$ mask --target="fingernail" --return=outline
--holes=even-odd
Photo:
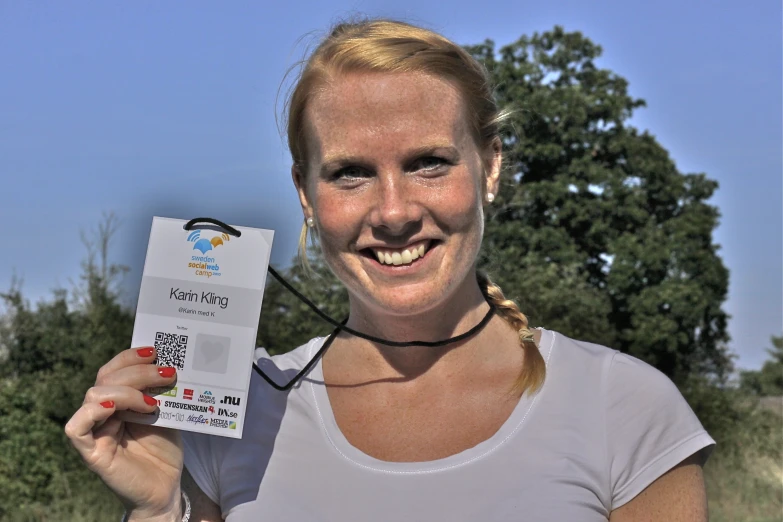
[[[173,376],[174,376],[176,370],[172,367],[162,367],[158,369],[159,376],[160,375],[165,378],[169,378]]]
[[[106,401],[99,403],[105,408],[113,408],[114,406],[114,401],[108,400],[110,401]]]
[[[145,348],[141,348],[137,350],[138,357],[139,356],[144,358],[149,357],[153,354],[153,348],[151,347],[147,347]]]
[[[157,405],[157,401],[156,399],[152,397],[147,395],[143,395],[144,400],[148,405],[153,406]]]

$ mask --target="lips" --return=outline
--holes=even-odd
[[[406,265],[410,265],[418,259],[424,256],[431,246],[431,240],[423,240],[401,248],[371,247],[369,249],[380,264],[397,266]]]

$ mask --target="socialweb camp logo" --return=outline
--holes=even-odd
[[[199,250],[202,254],[206,254],[206,252],[214,249],[230,240],[230,236],[224,233],[213,237],[211,239],[201,238],[201,230],[195,230],[189,234],[187,241],[193,243],[193,250]]]
[[[193,245],[191,250],[195,250],[201,253],[201,256],[191,252],[191,257],[187,267],[195,270],[195,275],[209,278],[221,276],[220,267],[217,263],[214,257],[207,255],[207,252],[212,251],[230,241],[230,236],[224,233],[210,237],[212,238],[201,237],[202,230],[196,230],[189,233],[187,237],[187,242]]]

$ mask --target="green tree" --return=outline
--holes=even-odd
[[[766,361],[760,371],[742,371],[740,374],[740,385],[742,389],[755,395],[764,396],[783,396],[783,336],[777,337],[772,335],[771,340],[773,349],[766,349],[771,358]]]
[[[495,81],[499,105],[513,111],[503,138],[506,150],[507,177],[489,214],[486,229],[485,265],[509,295],[516,297],[533,323],[558,330],[570,336],[605,344],[646,360],[680,383],[693,373],[725,377],[732,367],[727,349],[727,316],[721,307],[727,293],[728,275],[711,237],[720,217],[717,208],[707,202],[718,185],[703,174],[681,174],[663,147],[648,132],[641,133],[627,123],[634,110],[645,105],[628,94],[628,81],[611,71],[595,66],[602,49],[578,32],[565,32],[560,26],[551,31],[523,38],[496,51],[492,40],[467,49],[486,66]]]
[[[109,240],[117,223],[110,215],[100,225],[93,240],[84,241],[88,249],[81,281],[71,296],[64,290],[56,291],[51,300],[39,302],[34,309],[24,298],[18,285],[1,295],[6,307],[0,322],[0,491],[0,520],[94,520],[117,519],[121,511],[118,501],[110,495],[97,477],[87,470],[76,453],[71,449],[63,430],[65,423],[81,404],[86,391],[93,383],[99,368],[119,351],[128,347],[132,334],[133,313],[118,302],[117,277],[127,269],[108,262]]]

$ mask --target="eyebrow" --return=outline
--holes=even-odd
[[[461,158],[456,147],[450,144],[433,144],[416,148],[406,152],[404,162],[407,163],[421,157],[438,154],[446,155],[449,160],[456,162]],[[336,170],[349,165],[368,167],[373,163],[365,157],[360,155],[350,155],[342,156],[337,154],[335,155],[326,157],[321,166],[321,174]]]

